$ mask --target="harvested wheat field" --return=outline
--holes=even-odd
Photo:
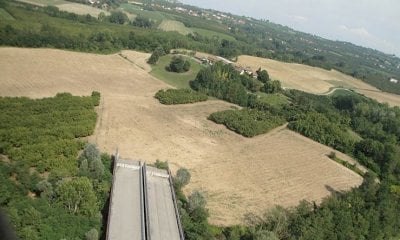
[[[105,15],[109,15],[110,13],[101,9],[97,8],[82,4],[76,3],[67,3],[58,5],[57,6],[60,10],[74,13],[80,15],[84,15],[88,14],[92,16],[97,18],[98,17],[100,13],[104,13]]]
[[[100,13],[104,13],[105,15],[109,15],[110,13],[101,9],[87,5],[79,3],[72,3],[67,1],[61,0],[16,0],[18,1],[27,3],[39,6],[49,6],[47,5],[56,6],[59,10],[74,13],[80,15],[84,15],[88,14],[92,16],[97,18]]]
[[[360,80],[334,70],[329,71],[321,68],[313,67],[301,64],[280,62],[280,61],[244,55],[238,58],[237,65],[244,67],[249,67],[254,71],[260,67],[267,70],[272,79],[280,80],[283,87],[302,90],[303,91],[318,94],[328,93],[332,88],[341,87],[355,90],[357,92],[381,102],[385,102],[392,106],[400,106],[400,96],[383,92],[376,88]]]
[[[208,115],[213,112],[230,108],[233,105],[217,100],[212,100],[196,104],[167,106],[159,104],[153,96],[157,90],[170,87],[152,76],[133,62],[136,53],[139,58],[143,58],[143,53],[125,52],[131,62],[116,54],[112,55],[98,55],[46,49],[34,49],[0,48],[0,96],[51,97],[58,92],[70,92],[77,95],[87,95],[96,90],[102,92],[102,100],[98,109],[99,117],[95,133],[89,140],[98,144],[102,150],[111,153],[118,147],[122,157],[143,160],[153,163],[156,159],[168,160],[174,171],[180,167],[186,167],[191,171],[192,179],[185,193],[198,189],[206,192],[208,196],[208,206],[211,215],[210,222],[220,225],[230,225],[242,222],[245,214],[250,212],[258,214],[275,205],[293,206],[303,199],[318,202],[333,190],[347,190],[363,182],[360,176],[325,156],[333,150],[287,129],[283,126],[263,135],[249,139],[236,134],[219,125],[207,120]],[[351,159],[341,154],[337,155],[342,158]]]
[[[147,60],[150,58],[151,54],[149,53],[139,52],[135,51],[123,50],[122,52],[121,50],[120,56],[127,59],[129,61],[147,72],[150,72],[152,69],[150,65],[148,63],[147,65]]]

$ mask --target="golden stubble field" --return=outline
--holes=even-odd
[[[237,65],[245,67],[249,67],[254,71],[260,67],[267,70],[272,79],[280,80],[283,87],[297,89],[316,94],[322,94],[330,92],[331,89],[337,87],[342,87],[355,90],[357,92],[381,102],[385,102],[392,106],[400,106],[400,96],[393,94],[383,92],[376,88],[360,80],[334,70],[330,71],[323,69],[300,64],[280,62],[275,60],[243,55],[238,58]]]
[[[55,6],[61,11],[65,11],[74,13],[80,15],[84,15],[88,14],[92,16],[93,17],[98,17],[100,13],[104,13],[106,15],[110,15],[110,13],[104,10],[84,4],[71,2],[62,0],[16,0],[18,1],[40,6],[46,6],[48,5]]]
[[[180,167],[188,167],[193,177],[185,192],[189,193],[196,189],[206,192],[208,197],[208,206],[211,215],[210,220],[213,224],[228,225],[241,223],[245,214],[250,212],[258,214],[275,205],[294,206],[302,199],[318,202],[330,193],[330,190],[346,190],[361,183],[363,178],[346,168],[330,160],[325,155],[333,150],[291,131],[282,126],[267,134],[248,139],[234,133],[221,126],[207,120],[208,115],[213,112],[231,108],[231,104],[216,100],[187,105],[164,106],[152,97],[157,90],[170,87],[149,75],[146,70],[143,53],[124,51],[123,55],[129,57],[129,62],[118,54],[110,55],[98,55],[47,49],[34,49],[0,48],[0,96],[26,96],[34,98],[52,96],[59,92],[70,92],[77,95],[87,95],[96,90],[102,92],[102,101],[98,109],[99,117],[95,133],[89,140],[98,144],[102,150],[111,153],[118,147],[122,157],[143,160],[153,163],[156,159],[168,160],[174,171]],[[339,157],[353,161],[344,155],[338,153]]]

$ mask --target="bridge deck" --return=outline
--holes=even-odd
[[[176,217],[174,205],[171,190],[171,188],[168,177],[169,176],[167,171],[158,169],[151,167],[147,167],[146,172],[147,181],[148,205],[150,229],[150,234],[151,240],[180,240],[179,230]]]
[[[107,234],[107,239],[110,240],[139,240],[144,239],[143,236],[142,230],[144,226],[142,226],[142,219],[143,215],[142,210],[141,187],[142,181],[141,182],[140,163],[137,161],[117,159],[115,166],[112,193],[110,205],[109,222]]]

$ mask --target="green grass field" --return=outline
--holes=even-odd
[[[29,3],[39,5],[50,5],[55,6],[61,4],[63,4],[72,3],[67,1],[61,0],[17,0],[17,1]]]
[[[169,17],[161,12],[157,11],[153,11],[141,10],[140,7],[132,4],[126,3],[120,5],[120,8],[125,11],[131,14],[138,15],[142,17],[148,18],[156,22],[157,25],[161,23],[164,19],[169,19]]]
[[[196,32],[202,36],[210,38],[216,37],[220,39],[224,39],[232,41],[236,40],[235,39],[235,38],[231,36],[226,34],[213,31],[205,29],[199,28],[189,28],[194,32]]]
[[[263,92],[259,92],[256,94],[260,96],[260,101],[265,102],[273,106],[277,106],[278,107],[284,105],[288,103],[288,98],[285,96],[279,93],[271,94],[267,94]]]
[[[330,96],[342,96],[355,95],[359,95],[359,94],[351,90],[341,89],[337,89],[332,93],[331,92]]]
[[[160,58],[158,63],[152,67],[150,74],[159,79],[174,87],[179,88],[190,88],[189,83],[192,80],[194,80],[197,74],[202,67],[202,65],[188,57],[183,57],[191,62],[191,67],[189,71],[185,73],[178,73],[170,72],[166,70],[166,66],[168,66],[171,60],[173,55],[167,55]]]
[[[90,24],[85,24],[67,19],[52,17],[42,13],[38,12],[33,12],[22,9],[17,7],[9,6],[7,10],[17,21],[8,20],[0,21],[0,27],[9,24],[18,29],[31,29],[37,31],[39,31],[44,23],[48,23],[48,24],[57,28],[63,33],[77,36],[77,35],[81,34],[84,36],[88,36],[95,32],[108,32],[111,34],[115,34],[117,35],[124,32],[127,33],[132,30],[132,26],[128,25],[120,25],[102,22]],[[135,32],[140,34],[146,31],[144,30],[135,28]]]
[[[13,16],[8,13],[5,9],[1,8],[0,9],[0,19],[5,20],[15,20]]]
[[[183,35],[188,35],[188,34],[193,32],[191,29],[186,27],[182,22],[171,20],[163,20],[158,27],[158,29],[165,31],[175,31]]]

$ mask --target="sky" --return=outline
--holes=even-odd
[[[181,0],[183,3],[209,9],[208,8],[231,13],[242,16],[248,16],[260,19],[265,19],[275,23],[285,25],[297,30],[317,35],[328,39],[346,41],[359,45],[379,50],[389,54],[395,54],[400,58],[400,0],[218,0]]]

